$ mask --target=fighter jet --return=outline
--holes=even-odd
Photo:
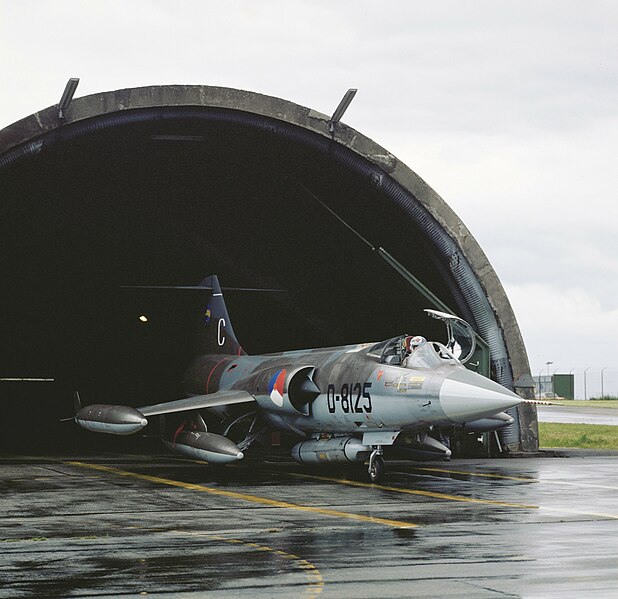
[[[366,463],[369,479],[376,483],[384,473],[384,448],[400,444],[417,456],[448,458],[451,450],[439,440],[440,432],[457,427],[476,432],[494,431],[509,425],[514,420],[503,411],[522,403],[520,397],[497,383],[468,369],[463,364],[474,352],[474,335],[470,326],[457,316],[426,309],[428,315],[446,322],[448,337],[446,345],[415,335],[401,335],[384,341],[259,355],[247,355],[236,338],[217,276],[210,276],[196,288],[211,292],[200,319],[200,352],[185,372],[184,383],[186,398],[137,408],[115,405],[91,405],[79,408],[73,420],[86,430],[122,435],[134,434],[147,426],[151,417],[165,416],[164,442],[172,451],[216,465],[242,460],[251,446],[264,440],[274,431],[296,440],[290,455],[298,462],[306,464],[333,463]]]

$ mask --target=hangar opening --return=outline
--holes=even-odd
[[[5,449],[23,445],[24,430],[36,431],[34,444],[53,445],[76,434],[57,420],[71,415],[71,394],[76,388],[88,403],[150,404],[180,397],[182,372],[194,353],[195,294],[130,289],[126,286],[195,284],[208,275],[217,273],[224,286],[280,289],[273,293],[226,293],[226,298],[237,335],[249,353],[382,340],[404,332],[440,339],[444,336],[442,324],[425,317],[423,308],[445,307],[471,323],[484,347],[475,362],[500,383],[530,397],[530,373],[522,339],[502,286],[478,244],[445,202],[405,165],[362,134],[315,111],[282,100],[237,90],[200,86],[165,86],[121,90],[76,99],[59,115],[57,106],[46,109],[0,131],[0,230],[4,249],[0,262],[5,291],[1,298],[2,378],[54,378],[54,384],[4,381],[2,392],[9,420],[17,423],[4,438]],[[538,446],[534,408],[523,406],[514,411],[516,423],[501,433],[501,449],[532,450]]]

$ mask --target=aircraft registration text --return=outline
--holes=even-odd
[[[372,407],[371,396],[369,391],[372,385],[371,381],[363,383],[342,383],[338,394],[334,384],[329,384],[327,390],[327,395],[328,409],[330,413],[335,413],[338,408],[345,413],[368,413],[372,412]]]

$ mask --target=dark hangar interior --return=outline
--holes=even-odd
[[[447,262],[439,256],[394,184],[385,185],[386,172],[331,137],[267,116],[215,106],[154,106],[109,112],[59,123],[25,145],[0,154],[0,220],[2,293],[0,299],[1,378],[54,378],[54,383],[3,382],[3,419],[15,423],[0,442],[0,449],[58,446],[75,443],[76,427],[58,420],[72,415],[72,392],[78,389],[84,403],[148,404],[182,397],[181,374],[196,350],[193,330],[206,302],[202,291],[131,289],[126,286],[195,285],[206,276],[217,273],[223,286],[282,290],[274,292],[225,292],[235,333],[249,354],[384,339],[407,331],[444,341],[443,325],[423,315],[428,301],[375,251],[382,247],[450,307],[474,323],[457,293]],[[44,112],[49,120],[55,117],[53,107]]]

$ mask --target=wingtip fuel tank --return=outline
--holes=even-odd
[[[198,431],[183,431],[176,436],[173,442],[167,441],[163,442],[173,451],[201,461],[217,464],[226,464],[243,459],[244,455],[238,446],[232,441],[224,436],[213,433]]]
[[[101,432],[119,435],[130,435],[144,428],[148,424],[148,420],[136,409],[128,406],[118,405],[94,404],[82,408],[78,411],[75,417],[75,422],[85,429],[95,432]]]

